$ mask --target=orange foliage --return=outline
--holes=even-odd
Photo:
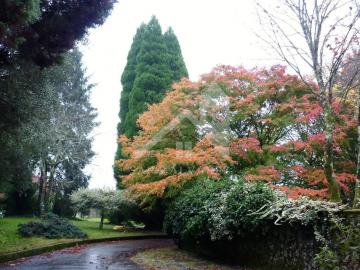
[[[281,175],[278,170],[271,166],[260,166],[245,175],[245,179],[248,181],[266,181],[272,183],[272,182],[280,180]]]
[[[304,195],[321,198],[327,197],[327,183],[321,163],[325,138],[321,125],[323,112],[316,99],[307,86],[297,76],[286,74],[284,66],[275,66],[269,69],[256,69],[248,70],[242,67],[218,66],[210,73],[202,76],[199,82],[192,82],[187,79],[173,85],[172,91],[168,92],[161,103],[150,105],[147,111],[139,116],[138,123],[141,130],[138,135],[131,139],[124,137],[119,138],[123,153],[127,158],[116,162],[128,174],[122,178],[122,182],[139,195],[164,196],[169,187],[179,188],[185,183],[201,175],[216,179],[223,173],[228,171],[228,165],[234,165],[247,181],[268,181],[274,188],[287,192],[292,199]],[[234,117],[239,127],[238,133],[231,133],[229,147],[217,141],[213,133],[197,134],[198,140],[188,149],[175,149],[175,145],[154,147],[173,131],[170,138],[174,143],[182,138],[181,130],[175,129],[184,118],[193,119],[196,125],[203,112],[202,103],[204,99],[203,94],[209,86],[218,85],[228,98],[229,112],[223,113],[221,105],[207,108],[209,114],[217,115],[219,122],[225,122],[230,117]],[[338,159],[335,165],[336,179],[344,190],[348,190],[349,184],[354,182],[355,178],[353,172],[354,164],[346,158],[346,148],[341,145],[347,137],[347,132],[357,124],[353,114],[354,110],[347,111],[337,102],[333,102],[334,109],[338,114],[338,120],[334,132],[334,149]],[[256,164],[248,164],[252,162],[259,162]],[[285,185],[291,182],[291,187]],[[290,181],[286,182],[290,176]]]
[[[226,153],[226,148],[214,144],[210,136],[206,136],[191,150],[166,149],[152,152],[157,161],[155,165],[145,169],[140,169],[143,162],[144,156],[139,157],[139,160],[135,158],[118,161],[123,168],[130,168],[134,169],[131,173],[123,178],[123,182],[128,185],[130,189],[141,195],[148,195],[163,196],[167,187],[180,187],[186,182],[200,175],[204,175],[216,179],[220,177],[219,171],[226,169],[226,162],[232,162],[231,158]],[[180,166],[186,167],[186,171],[183,172],[175,167]],[[155,175],[158,180],[149,182],[147,180]]]
[[[196,122],[199,117],[199,105],[202,99],[201,92],[203,89],[203,83],[193,83],[184,78],[181,82],[173,85],[173,91],[169,92],[161,103],[150,105],[147,111],[139,117],[138,123],[141,130],[138,135],[131,139],[124,137],[119,138],[119,143],[121,143],[123,152],[128,158],[116,161],[117,166],[128,172],[127,176],[122,177],[122,182],[139,195],[148,195],[163,196],[166,191],[167,187],[180,187],[186,182],[200,175],[206,175],[211,178],[219,178],[221,171],[226,169],[226,163],[232,162],[227,152],[227,148],[217,143],[212,134],[207,134],[189,149],[177,149],[170,147],[166,147],[158,149],[153,147],[164,139],[170,133],[174,131],[184,118],[190,119]],[[172,141],[181,140],[181,130],[180,133],[175,135]],[[150,160],[155,161],[145,168],[144,165]]]

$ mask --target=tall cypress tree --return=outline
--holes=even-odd
[[[121,120],[118,125],[118,134],[125,134],[125,129],[124,120],[126,116],[129,109],[129,96],[133,87],[136,76],[137,56],[141,48],[141,43],[146,26],[147,25],[143,24],[137,29],[137,32],[133,40],[127,59],[127,63],[121,77],[122,91],[121,93],[119,117]]]
[[[138,127],[136,122],[140,114],[144,112],[149,104],[156,103],[162,101],[166,91],[170,89],[172,83],[179,80],[183,77],[187,77],[188,73],[183,59],[180,46],[174,31],[170,28],[167,32],[163,34],[159,23],[154,15],[148,24],[142,24],[138,29],[129,52],[127,60],[127,64],[122,75],[121,80],[123,89],[121,94],[118,130],[118,135],[125,135],[129,137],[136,135],[138,131]],[[114,165],[114,172],[115,178],[119,179],[122,173],[120,168]],[[116,160],[122,158],[121,147],[119,143],[115,158]]]
[[[170,67],[170,69],[172,73],[172,79],[176,81],[177,81],[184,77],[188,77],[188,73],[182,56],[181,49],[180,45],[176,36],[172,28],[171,27],[165,32],[164,37],[165,41],[169,55],[169,61],[168,63]]]
[[[117,130],[118,135],[125,134],[125,126],[124,124],[129,107],[129,96],[133,87],[136,76],[137,55],[138,55],[141,48],[141,45],[146,26],[145,24],[142,24],[137,30],[136,34],[133,39],[133,42],[129,51],[127,59],[127,63],[122,74],[121,79],[122,89],[120,103],[120,107],[119,118],[122,120],[118,123]],[[114,166],[114,175],[117,180],[122,175],[122,171],[118,166]],[[119,143],[117,149],[115,156],[115,160],[123,158],[121,151],[121,146]],[[121,183],[118,183],[119,188]]]
[[[172,83],[171,71],[168,65],[168,52],[164,37],[162,34],[161,26],[155,17],[153,17],[146,27],[141,48],[137,57],[136,76],[133,87],[129,97],[129,109],[124,122],[125,130],[125,135],[132,137],[137,133],[138,129],[136,122],[139,114],[145,111],[147,104],[161,101],[165,91]]]

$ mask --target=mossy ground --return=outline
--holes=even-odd
[[[183,269],[192,270],[255,270],[246,267],[234,266],[229,266],[221,264],[201,258],[190,253],[179,249],[175,247],[165,247],[167,248],[152,249],[141,252],[132,257],[132,260],[143,267],[148,270],[169,270],[167,269],[176,270],[185,270]]]

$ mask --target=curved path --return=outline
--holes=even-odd
[[[131,240],[111,242],[79,246],[79,247],[65,249],[20,260],[1,265],[0,263],[0,269],[9,270],[22,269],[26,270],[61,269],[67,270],[74,269],[90,269],[106,269],[139,270],[143,269],[130,260],[131,256],[140,251],[151,248],[155,248],[169,246],[173,246],[172,240],[164,239],[150,239],[148,240]]]

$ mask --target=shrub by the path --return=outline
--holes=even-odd
[[[164,224],[166,232],[175,238],[182,239],[190,238],[199,240],[204,239],[218,240],[221,239],[231,239],[237,235],[243,235],[253,230],[262,225],[265,221],[262,210],[271,206],[276,197],[276,193],[262,182],[248,183],[241,180],[236,182],[226,179],[219,181],[213,181],[205,179],[197,182],[193,187],[183,192],[168,209]]]
[[[87,234],[82,231],[77,227],[64,218],[61,218],[54,214],[46,214],[40,222],[34,222],[32,221],[25,224],[19,224],[18,227],[19,234],[25,237],[38,236],[43,236],[47,238],[86,238]]]

